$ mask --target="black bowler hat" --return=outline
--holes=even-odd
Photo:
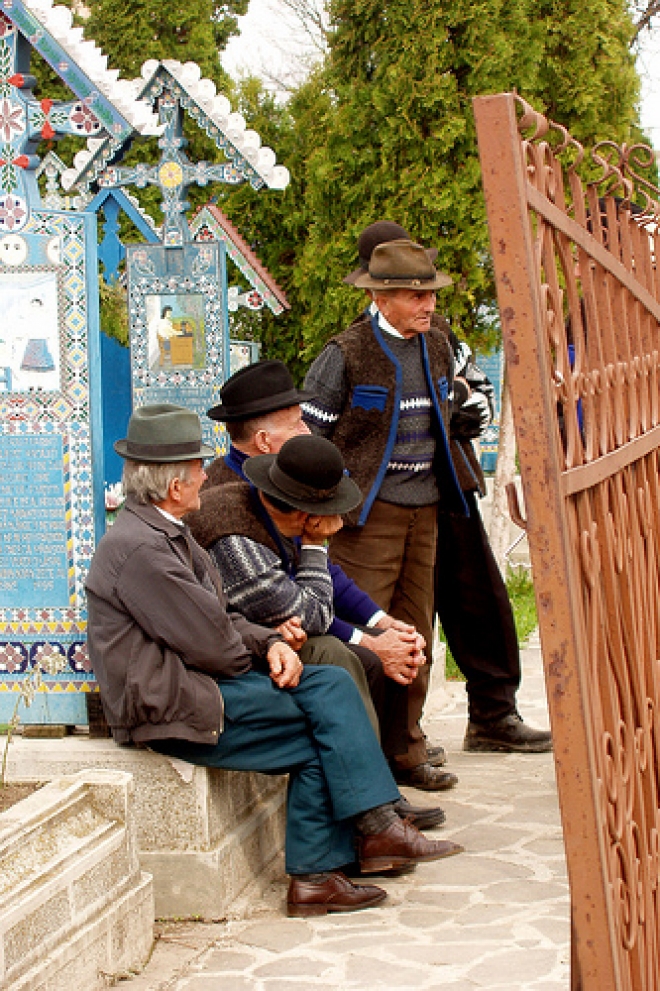
[[[367,272],[373,251],[380,244],[395,240],[411,240],[409,234],[406,229],[396,222],[381,220],[373,223],[363,230],[360,235],[357,243],[360,266],[343,279],[346,284],[354,285],[357,278]],[[434,262],[437,256],[437,248],[426,249],[430,260]]]
[[[240,421],[300,404],[314,398],[314,393],[296,390],[289,370],[283,362],[276,360],[263,360],[238,370],[225,382],[220,391],[221,403],[208,410],[206,415],[211,419],[226,422]]]
[[[279,500],[296,509],[315,515],[333,515],[345,513],[357,507],[363,499],[360,489],[344,472],[344,463],[339,449],[330,441],[322,437],[301,434],[286,441],[278,453],[254,456],[244,461],[243,470],[248,479],[262,492]]]
[[[215,457],[215,450],[203,443],[200,419],[196,413],[179,406],[164,404],[139,407],[132,414],[128,425],[127,438],[115,442],[114,449],[123,458],[140,462],[159,463],[173,463]]]

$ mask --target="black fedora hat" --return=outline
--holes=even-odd
[[[114,442],[114,449],[121,457],[141,462],[158,463],[176,463],[185,461],[215,457],[215,452],[213,448],[203,443],[199,416],[194,412],[182,407],[166,404],[159,404],[141,407],[135,410],[130,418],[127,431],[127,438]]]
[[[259,455],[247,459],[243,466],[244,473],[258,490],[295,508],[314,515],[332,515],[345,513],[357,507],[363,499],[360,489],[344,472],[344,463],[339,449],[328,439],[312,435],[300,435],[292,438],[285,442],[278,454]]]
[[[312,393],[296,390],[291,374],[283,362],[276,360],[263,360],[238,370],[225,382],[220,391],[221,403],[207,410],[207,416],[214,420],[226,422],[245,420],[299,404],[315,397]]]
[[[370,259],[374,249],[380,244],[395,240],[411,240],[410,236],[406,229],[396,222],[381,220],[373,223],[363,230],[359,236],[357,244],[360,266],[343,279],[344,283],[354,285],[357,278],[368,272]],[[428,248],[427,253],[430,260],[434,262],[438,253],[437,248]]]

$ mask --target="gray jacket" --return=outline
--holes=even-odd
[[[166,519],[153,505],[144,506],[129,497],[126,505],[95,551],[86,585],[88,601],[88,645],[91,662],[99,685],[106,715],[116,743],[175,738],[214,745],[223,727],[223,701],[217,679],[236,677],[251,669],[253,657],[264,658],[270,645],[281,638],[277,633],[252,623],[235,613],[228,614],[220,577],[206,552],[178,525]]]

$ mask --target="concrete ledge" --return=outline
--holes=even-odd
[[[139,970],[148,960],[153,940],[153,892],[151,876],[141,873],[132,818],[133,781],[128,773],[100,769],[59,778],[0,815],[0,986],[16,991],[71,991],[79,988],[91,991],[108,986],[103,976]]]
[[[45,781],[87,768],[109,768],[131,774],[134,779],[134,812],[136,841],[141,867],[153,874],[156,916],[160,918],[200,917],[207,919],[223,918],[231,904],[282,849],[284,840],[285,777],[207,769],[168,759],[147,750],[117,747],[111,740],[95,739],[80,735],[57,740],[15,739],[9,753],[9,781]]]

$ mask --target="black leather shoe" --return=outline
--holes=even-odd
[[[428,791],[436,791],[447,790],[457,785],[458,779],[456,775],[433,766],[428,762],[409,769],[394,768],[394,776],[397,783]]]
[[[365,874],[374,873],[385,869],[400,868],[412,863],[427,862],[445,858],[463,852],[463,847],[451,841],[429,840],[420,833],[408,822],[397,819],[380,833],[358,837],[358,847],[361,871]]]
[[[290,881],[287,898],[287,915],[294,917],[317,916],[330,913],[354,911],[374,906],[382,901],[386,896],[386,891],[374,885],[355,885],[342,873],[337,871],[318,875],[311,879],[293,876]]]
[[[394,805],[395,810],[400,818],[407,820],[418,830],[430,829],[443,824],[446,818],[445,813],[442,808],[436,807],[413,806],[402,796]]]
[[[463,747],[464,751],[479,752],[544,753],[552,750],[552,740],[550,731],[537,730],[526,725],[518,713],[512,713],[493,722],[481,723],[469,722],[464,740]]]

